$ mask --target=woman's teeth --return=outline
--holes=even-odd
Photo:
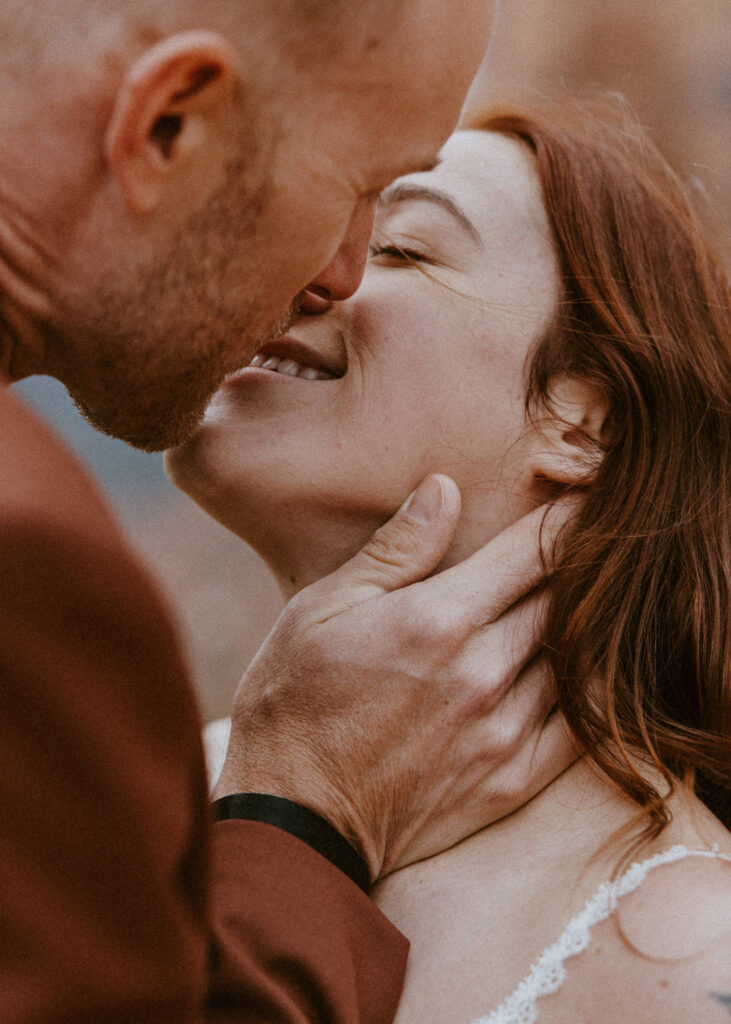
[[[320,380],[335,379],[332,375],[313,367],[300,364],[292,359],[273,356],[267,357],[261,354],[256,354],[250,362],[249,367],[266,369],[278,373],[310,380]]]

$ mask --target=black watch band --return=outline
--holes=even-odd
[[[212,807],[215,820],[241,819],[254,821],[274,826],[300,839],[333,864],[365,892],[370,889],[370,874],[366,862],[345,838],[323,818],[308,808],[287,799],[267,794],[249,793],[235,793],[213,801]]]

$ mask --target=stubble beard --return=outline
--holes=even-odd
[[[74,353],[60,376],[83,416],[99,430],[144,451],[158,451],[184,443],[200,425],[209,402],[225,377],[246,365],[260,345],[288,330],[299,311],[300,295],[283,312],[269,311],[270,320],[262,309],[263,285],[255,233],[267,200],[265,185],[242,199],[243,164],[231,165],[225,182],[204,207],[191,216],[168,249],[168,260],[138,270],[131,278],[113,275],[86,297],[82,327],[76,323],[59,345]]]
[[[200,425],[211,400],[226,377],[247,365],[251,355],[266,342],[286,332],[298,316],[299,296],[284,316],[253,338],[247,338],[245,347],[249,357],[232,361],[227,355],[231,347],[229,335],[220,333],[222,324],[218,325],[218,337],[214,340],[203,326],[198,332],[206,335],[206,353],[184,363],[180,359],[174,364],[160,359],[153,368],[143,359],[97,359],[93,374],[95,380],[94,395],[90,400],[86,389],[67,383],[70,396],[85,419],[100,432],[119,439],[140,450],[154,452],[181,445],[193,435]],[[143,353],[151,347],[137,329],[128,337],[129,349],[118,335],[114,348],[129,351],[137,346]],[[237,331],[237,339],[246,338],[248,331]]]

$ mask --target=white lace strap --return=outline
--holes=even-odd
[[[632,865],[625,874],[613,882],[603,884],[578,915],[571,921],[557,941],[546,949],[512,994],[493,1012],[472,1022],[472,1024],[535,1024],[538,1017],[536,1003],[539,998],[555,992],[562,986],[566,976],[564,961],[581,953],[589,945],[591,928],[607,919],[616,909],[619,899],[637,889],[645,880],[649,872],[656,867],[690,857],[717,858],[731,862],[731,854],[722,854],[716,845],[711,851],[690,850],[681,845],[677,845],[643,862]]]

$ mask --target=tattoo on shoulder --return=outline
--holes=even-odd
[[[716,1001],[727,1009],[727,1011],[731,1017],[731,993],[723,993],[710,991],[708,994],[710,998]]]

